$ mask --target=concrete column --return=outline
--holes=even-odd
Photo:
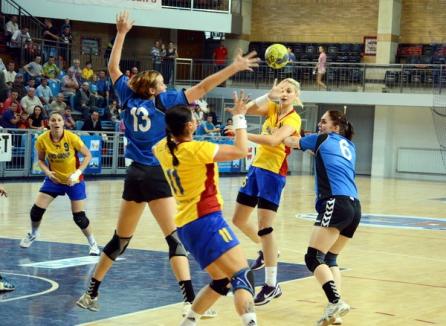
[[[395,108],[386,106],[376,106],[375,110],[374,128],[373,141],[372,164],[371,177],[391,177],[393,173],[392,169],[394,168],[393,137],[392,132],[394,128],[394,120]]]
[[[378,30],[377,33],[377,48],[376,63],[386,64],[395,62],[400,33],[400,28],[402,0],[379,0]]]

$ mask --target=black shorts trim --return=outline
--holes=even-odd
[[[149,202],[153,200],[172,197],[171,188],[166,180],[163,172],[161,166],[151,166],[143,165],[139,163],[133,162],[128,169],[127,172],[124,183],[124,188],[122,198],[127,201],[133,201],[138,203],[145,202]]]
[[[320,206],[321,207],[318,211],[318,215],[314,225],[324,227],[333,227],[339,230],[341,235],[350,238],[352,238],[360,222],[361,216],[361,206],[359,200],[348,196],[334,196],[323,200]]]

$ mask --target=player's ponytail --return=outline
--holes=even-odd
[[[177,143],[173,139],[173,137],[179,137],[185,134],[185,124],[192,121],[192,113],[190,109],[186,107],[182,106],[177,106],[167,111],[165,116],[166,126],[167,145],[169,150],[173,157],[173,165],[178,166],[180,162],[179,161],[175,154],[175,150],[177,149]]]
[[[167,146],[173,158],[172,161],[173,166],[177,166],[179,165],[179,161],[175,154],[175,150],[177,149],[177,145],[176,142],[173,141],[171,132],[170,132],[169,128],[166,128],[166,134],[167,142]]]
[[[331,110],[327,111],[329,115],[331,120],[335,126],[339,126],[339,134],[350,140],[353,138],[354,133],[354,129],[352,124],[347,120],[346,115],[339,111],[335,110]]]

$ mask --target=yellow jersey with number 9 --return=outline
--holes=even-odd
[[[55,172],[58,179],[63,183],[67,183],[69,176],[76,171],[80,164],[79,159],[77,154],[83,146],[85,146],[79,136],[70,131],[64,130],[62,138],[57,143],[52,140],[50,131],[46,131],[37,138],[35,145],[37,151],[45,152],[46,158],[49,164],[49,169]],[[84,178],[81,174],[81,180]]]
[[[194,141],[179,143],[175,152],[180,165],[174,166],[172,161],[173,157],[168,148],[166,138],[165,138],[153,147],[154,154],[159,161],[176,200],[177,204],[177,213],[175,217],[175,224],[180,227],[208,214],[222,210],[223,202],[221,195],[218,188],[219,177],[218,166],[214,161],[214,157],[218,150],[218,145],[213,143],[201,141]]]
[[[286,176],[288,170],[287,157],[291,150],[282,143],[275,146],[263,145],[259,145],[252,165],[278,174]],[[301,118],[294,110],[279,120],[279,105],[270,101],[268,105],[268,114],[262,128],[261,135],[270,135],[277,129],[285,125],[292,127],[295,134],[300,132],[301,124]]]

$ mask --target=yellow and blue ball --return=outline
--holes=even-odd
[[[288,51],[286,47],[284,45],[280,44],[272,44],[266,49],[265,54],[265,60],[268,66],[274,69],[279,69],[285,67],[288,62]]]

